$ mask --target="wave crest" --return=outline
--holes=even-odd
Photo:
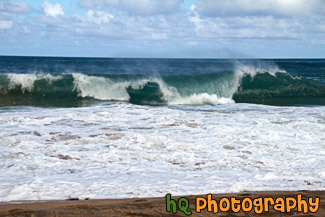
[[[205,74],[157,75],[153,76],[132,74],[132,76],[120,74],[118,75],[90,75],[78,73],[53,75],[54,74],[14,74],[12,73],[0,75],[0,96],[5,105],[30,102],[46,103],[50,101],[55,104],[65,103],[69,101],[79,102],[86,99],[116,101],[127,101],[136,104],[161,105],[190,105],[213,104],[225,104],[237,102],[246,102],[276,104],[267,99],[278,98],[285,99],[289,97],[304,97],[308,96],[321,98],[325,96],[325,87],[321,84],[317,84],[305,79],[297,79],[291,76],[284,71],[279,69],[276,65],[261,63],[248,64],[244,62],[238,61],[234,63],[234,70]]]

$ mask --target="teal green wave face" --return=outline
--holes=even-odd
[[[203,94],[220,98],[232,98],[235,102],[277,105],[296,105],[300,104],[304,105],[313,104],[325,105],[325,88],[324,84],[313,82],[304,78],[296,78],[284,73],[276,73],[274,77],[268,73],[258,74],[253,77],[246,75],[241,78],[237,78],[234,72],[226,71],[221,73],[194,75],[170,75],[159,77],[138,75],[118,75],[120,76],[100,75],[92,76],[80,74],[51,75],[47,74],[10,74],[0,75],[0,106],[24,105],[69,107],[70,106],[83,106],[104,101],[127,101],[135,104],[158,105],[197,104],[197,103],[185,100],[195,96],[200,96]],[[204,104],[215,104],[208,101]]]
[[[71,107],[86,106],[102,102],[121,101],[144,105],[191,105],[237,103],[249,103],[273,105],[325,105],[325,60],[243,60],[239,61],[233,60],[207,60],[143,59],[113,59],[71,58],[5,57],[0,57],[0,106],[14,106],[18,105],[56,107]]]

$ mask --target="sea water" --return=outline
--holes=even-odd
[[[121,198],[163,196],[168,193],[175,195],[272,190],[325,190],[325,60],[284,60],[158,59],[62,58],[30,57],[0,57],[0,201],[60,199],[75,198]]]

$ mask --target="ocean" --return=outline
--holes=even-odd
[[[175,195],[275,190],[325,190],[325,59],[149,59],[103,58],[33,57],[0,56],[0,201],[38,200],[78,198],[124,198],[162,196],[168,193]]]

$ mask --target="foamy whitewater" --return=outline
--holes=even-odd
[[[324,189],[325,177],[325,109],[321,107],[277,107],[243,104],[232,104],[216,106],[161,107],[141,106],[124,103],[116,103],[82,108],[42,109],[29,108],[13,111],[2,111],[0,115],[0,148],[1,165],[0,173],[1,187],[0,201],[61,199],[72,198],[116,198],[162,196],[169,192],[175,195],[248,191],[269,190],[305,190]]]
[[[26,58],[17,60],[13,57],[8,57],[7,63],[0,62],[0,201],[43,200],[77,198],[81,199],[155,197],[168,194],[177,195],[275,190],[325,190],[325,95],[323,66],[325,61],[318,60],[312,61],[302,60],[297,63],[292,60],[280,60],[269,63],[247,64],[240,62],[221,60],[138,60],[66,59]],[[154,69],[163,70],[153,75],[133,73],[128,71],[149,71]],[[35,73],[33,67],[41,69],[42,73]],[[145,65],[151,61],[156,64]]]

